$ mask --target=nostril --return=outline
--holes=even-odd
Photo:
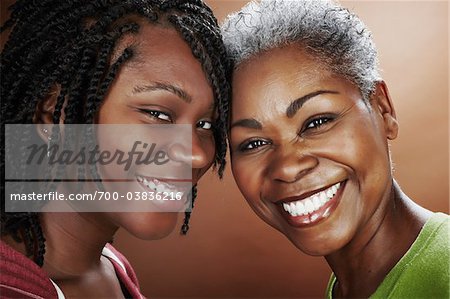
[[[292,183],[297,181],[308,174],[317,167],[318,163],[317,157],[309,156],[301,155],[301,156],[291,153],[290,153],[273,160],[270,167],[270,172],[272,179],[278,182],[288,183]]]

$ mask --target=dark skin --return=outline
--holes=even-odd
[[[291,45],[280,49],[273,49],[249,60],[238,67],[233,78],[233,109],[231,119],[231,149],[232,169],[237,184],[250,206],[260,218],[287,236],[296,247],[309,255],[324,256],[339,280],[334,289],[334,297],[368,297],[374,292],[386,275],[410,247],[431,213],[411,201],[401,190],[392,177],[388,140],[396,139],[398,128],[395,113],[385,82],[378,82],[369,102],[363,100],[358,88],[346,79],[329,71],[322,63],[303,51],[300,47]],[[305,214],[293,214],[285,209],[283,204],[302,202],[306,208],[307,201],[328,191],[333,190],[327,202],[319,203]]]
[[[192,124],[192,152],[187,156],[183,151],[176,155],[177,162],[189,161],[192,165],[192,184],[196,184],[201,177],[212,165],[215,153],[215,145],[211,127],[215,111],[212,90],[202,69],[200,62],[193,56],[190,48],[174,29],[155,26],[142,22],[139,34],[135,36],[127,36],[119,43],[118,50],[135,44],[135,56],[123,65],[101,106],[97,119],[98,124]],[[152,240],[163,238],[172,232],[176,225],[179,214],[174,212],[104,213],[55,213],[45,212],[41,214],[41,222],[46,242],[46,250],[43,268],[62,290],[66,297],[95,298],[123,298],[121,287],[113,266],[109,260],[101,255],[103,247],[111,240],[118,229],[123,228],[138,238]],[[52,104],[57,95],[51,95],[44,105],[38,105],[35,120],[43,125],[52,123]],[[168,88],[152,88],[144,90],[138,88],[144,86],[155,86],[155,82],[173,85],[189,97],[189,101]],[[10,237],[4,237],[5,241],[19,251],[25,253],[24,247],[14,242]],[[140,188],[134,182],[130,188]],[[57,191],[65,192],[64,186]]]

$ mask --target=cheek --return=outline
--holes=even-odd
[[[256,164],[245,160],[245,159],[232,159],[232,171],[236,182],[241,192],[249,203],[249,204],[253,205],[259,202],[260,187],[262,186],[261,173],[261,168]],[[261,166],[261,164],[258,165]]]
[[[206,158],[208,162],[208,166],[204,168],[207,170],[210,168],[214,161],[216,153],[216,146],[215,142],[214,137],[209,137],[211,138],[205,138],[205,139],[201,144],[201,150],[204,151]]]
[[[205,151],[208,161],[210,162],[208,168],[211,166],[214,161],[216,153],[216,146],[215,142],[214,137],[211,137],[205,144],[203,147]]]
[[[320,139],[311,141],[310,148],[316,149],[319,156],[325,157],[342,165],[349,171],[362,178],[373,174],[380,171],[385,171],[385,167],[389,164],[386,148],[386,144],[383,140],[383,137],[378,130],[372,123],[370,119],[365,119],[357,118],[348,123],[344,123],[334,130]]]

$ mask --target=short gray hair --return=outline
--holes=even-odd
[[[222,27],[222,31],[228,53],[236,68],[242,63],[268,50],[293,44],[298,44],[314,57],[319,58],[331,71],[344,77],[358,86],[363,97],[367,100],[374,88],[376,82],[380,80],[377,52],[371,34],[363,22],[355,15],[332,0],[263,0],[259,2],[250,2],[239,11],[228,16]]]

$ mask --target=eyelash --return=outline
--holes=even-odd
[[[169,121],[172,122],[172,119],[170,115],[166,113],[156,110],[151,110],[143,109],[142,111],[149,115],[149,116],[162,121],[169,122]],[[212,122],[204,120],[197,122],[197,128],[200,128],[208,131],[213,129],[213,125]],[[210,125],[206,128],[202,127],[206,124]],[[161,114],[165,116],[165,118],[160,118]]]
[[[329,115],[319,115],[321,116],[316,116],[306,121],[301,131],[301,133],[303,133],[310,130],[318,130],[323,126],[329,123],[335,119],[335,116]]]
[[[172,117],[168,114],[160,111],[154,110],[142,110],[150,116],[156,119],[164,121],[172,121],[171,118]],[[163,115],[167,117],[165,118],[161,118],[158,116]]]
[[[213,129],[213,123],[209,121],[203,120],[197,123],[197,125],[198,128],[201,128],[205,130],[209,130],[208,131]],[[207,124],[210,126],[207,128],[202,128],[202,124]]]
[[[255,140],[250,140],[245,142],[239,146],[239,151],[243,152],[255,150],[263,146],[271,144],[268,141],[259,139],[253,139]],[[249,146],[252,146],[252,148],[249,148]]]

